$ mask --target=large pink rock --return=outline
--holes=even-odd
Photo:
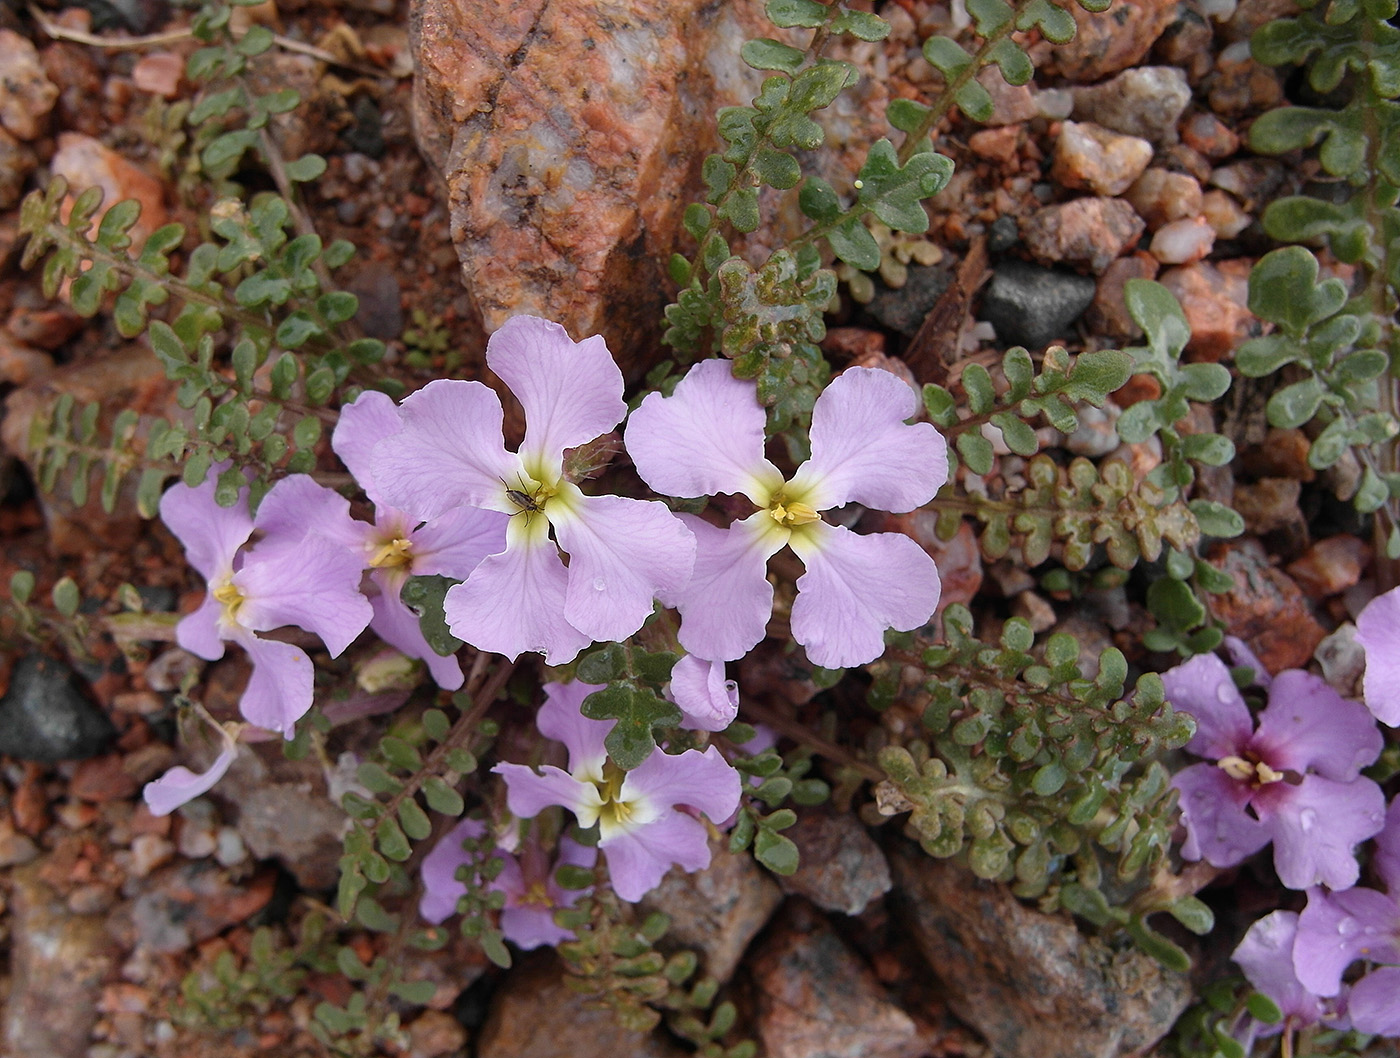
[[[700,198],[699,164],[718,144],[713,117],[718,106],[748,104],[762,79],[738,60],[739,47],[746,38],[775,35],[756,0],[719,4],[704,0],[590,0],[574,3],[529,0],[505,5],[487,0],[414,0],[412,41],[418,73],[413,104],[419,148],[445,176],[450,198],[451,231],[466,281],[489,332],[514,314],[531,313],[557,320],[577,338],[601,332],[631,376],[659,358],[660,315],[673,290],[665,274],[666,260],[683,245],[678,225],[686,203]],[[866,129],[883,111],[856,98],[823,115],[836,150],[847,138],[866,144],[883,133]],[[849,174],[821,169],[840,191],[849,188]]]

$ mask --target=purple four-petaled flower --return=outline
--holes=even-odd
[[[178,622],[176,639],[183,648],[210,661],[223,657],[225,641],[235,642],[247,652],[254,667],[239,707],[244,717],[253,724],[293,738],[296,721],[310,709],[313,699],[313,671],[310,659],[300,647],[259,636],[259,632],[292,625],[317,634],[336,657],[365,629],[372,615],[370,604],[359,591],[361,562],[334,542],[316,537],[280,541],[266,540],[245,552],[241,550],[256,528],[264,528],[248,512],[246,488],[232,507],[219,507],[214,496],[216,477],[212,474],[195,489],[179,482],[164,493],[160,503],[161,518],[185,546],[188,562],[207,579],[208,593],[201,607]],[[299,488],[295,478],[277,483],[268,495],[276,507],[278,490]]]
[[[1386,892],[1361,887],[1333,893],[1317,888],[1309,890],[1307,905],[1299,919],[1297,940],[1293,949],[1295,969],[1300,982],[1319,995],[1332,996],[1340,992],[1343,971],[1358,959],[1378,965],[1352,984],[1347,1004],[1353,1026],[1359,1031],[1387,1036],[1400,1036],[1400,796],[1391,802],[1384,831],[1377,837],[1372,865]]]
[[[574,344],[559,324],[521,315],[506,322],[488,341],[487,363],[524,406],[527,428],[518,454],[506,450],[502,439],[503,409],[497,393],[477,381],[435,380],[401,404],[402,432],[378,444],[370,462],[373,478],[386,503],[425,521],[466,505],[508,515],[505,548],[485,558],[466,581],[448,590],[445,607],[449,630],[469,644],[514,658],[524,651],[541,651],[551,665],[566,663],[593,641],[625,640],[652,613],[654,597],[679,592],[690,578],[695,552],[694,537],[662,502],[587,495],[565,475],[564,453],[612,431],[626,414],[622,375],[599,335]]]
[[[883,654],[886,629],[913,630],[932,617],[941,591],[933,560],[910,538],[894,533],[861,535],[821,519],[820,512],[851,503],[893,512],[908,512],[930,501],[948,474],[946,443],[930,423],[905,423],[918,410],[914,392],[894,374],[873,369],[851,368],[835,379],[815,401],[810,436],[812,455],[789,480],[765,457],[764,414],[753,383],[734,379],[728,360],[708,360],[693,367],[668,398],[653,392],[632,414],[625,431],[626,446],[642,478],[657,492],[682,498],[741,492],[759,510],[723,530],[692,516],[685,520],[697,537],[696,567],[688,585],[662,596],[683,614],[679,639],[690,653],[713,660],[739,659],[763,638],[773,604],[773,589],[766,576],[767,559],[788,545],[806,564],[791,611],[791,633],[817,665],[843,668],[871,661]]]
[[[1383,741],[1368,711],[1358,703],[1344,699],[1319,678],[1297,669],[1280,673],[1269,683],[1269,701],[1255,728],[1249,709],[1222,661],[1213,655],[1200,655],[1163,674],[1168,701],[1197,720],[1197,732],[1185,748],[1214,762],[1190,765],[1175,776],[1187,838],[1181,853],[1188,860],[1204,859],[1216,867],[1234,866],[1272,842],[1276,872],[1284,885],[1297,890],[1324,883],[1335,890],[1352,886],[1359,875],[1354,846],[1380,831],[1385,819],[1384,797],[1377,783],[1360,776],[1360,769],[1377,759]]]
[[[506,778],[510,811],[520,818],[532,818],[553,804],[569,809],[583,827],[599,826],[599,847],[606,860],[614,890],[623,900],[636,901],[657,885],[673,864],[691,872],[709,866],[710,854],[706,825],[680,806],[696,809],[715,821],[726,820],[739,806],[740,775],[713,746],[672,755],[658,748],[638,767],[625,773],[609,760],[603,742],[614,724],[585,718],[580,710],[583,699],[599,687],[578,683],[546,685],[546,702],[539,710],[537,721],[540,732],[568,748],[568,771],[547,764],[539,773],[521,764],[500,763],[492,770]]]

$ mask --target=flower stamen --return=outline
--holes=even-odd
[[[1220,759],[1217,764],[1227,775],[1238,781],[1251,783],[1256,788],[1281,781],[1285,778],[1285,773],[1277,771],[1263,761],[1251,761],[1237,755],[1230,755]]]
[[[411,554],[413,546],[411,539],[400,537],[395,537],[378,548],[369,559],[369,565],[374,568],[395,568],[408,565],[411,561]]]
[[[800,502],[787,502],[780,492],[770,503],[767,510],[768,515],[779,525],[789,528],[809,524],[820,520],[820,513],[808,504]]]
[[[244,594],[230,581],[214,589],[211,594],[223,607],[223,618],[230,623],[236,623],[236,616],[239,609],[245,600]]]

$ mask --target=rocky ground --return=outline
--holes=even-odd
[[[173,647],[167,614],[189,610],[204,590],[170,536],[123,501],[113,516],[36,489],[26,446],[29,421],[57,392],[154,413],[172,406],[172,390],[151,353],[41,294],[39,275],[18,269],[17,201],[53,173],[143,202],[143,223],[195,219],[207,193],[185,180],[172,108],[189,93],[181,74],[189,14],[157,0],[94,0],[72,8],[0,6],[0,431],[0,584],[21,568],[37,575],[37,599],[68,574],[85,597],[79,641],[19,644],[0,658],[0,932],[4,945],[2,1053],[17,1058],[323,1054],[305,1030],[316,1002],[345,1000],[350,985],[331,971],[310,974],[299,994],[233,1026],[211,1026],[179,992],[185,976],[247,953],[258,925],[294,934],[334,887],[342,819],[318,762],[288,763],[274,745],[242,761],[211,797],[159,820],[138,802],[139,787],[178,760],[171,697],[197,660]],[[301,89],[307,103],[277,127],[285,154],[321,151],[330,165],[306,203],[323,237],[352,239],[361,252],[345,274],[367,332],[391,340],[393,362],[406,380],[480,373],[484,328],[519,310],[552,316],[578,334],[604,332],[634,379],[655,363],[664,269],[717,104],[743,101],[755,81],[737,62],[737,42],[762,33],[757,4],[632,3],[633,91],[548,44],[617,29],[610,4],[517,5],[421,0],[413,15],[425,27],[472,26],[472,33],[425,32],[416,52],[404,0],[296,1],[253,13],[313,53],[275,52],[256,75]],[[900,361],[914,379],[949,384],[969,361],[992,362],[1008,344],[1118,347],[1138,337],[1121,299],[1127,278],[1154,277],[1178,296],[1192,325],[1191,357],[1219,361],[1258,329],[1244,288],[1251,263],[1271,246],[1256,221],[1264,204],[1315,176],[1309,160],[1257,158],[1241,145],[1251,119],[1284,101],[1290,84],[1249,57],[1250,32],[1297,7],[1286,0],[1118,0],[1110,16],[1079,15],[1080,38],[1064,49],[1036,44],[1037,80],[1018,89],[984,73],[997,113],[984,127],[953,118],[936,141],[958,172],[932,206],[928,237],[892,236],[884,277],[844,289],[825,347],[834,365]],[[890,826],[868,830],[851,812],[819,811],[796,827],[804,867],[780,883],[745,859],[722,853],[704,875],[671,878],[650,901],[675,916],[672,937],[700,948],[770,1055],[933,1055],[1119,1053],[1154,1041],[1182,1008],[1188,986],[1134,953],[1101,944],[916,851]],[[1314,475],[1302,433],[1267,429],[1260,393],[1243,381],[1222,406],[1196,409],[1240,448],[1236,466],[1204,477],[1204,495],[1238,507],[1250,531],[1212,556],[1237,578],[1215,613],[1273,669],[1307,665],[1327,635],[1366,601],[1371,548],[1364,528],[1343,502],[1353,465]],[[684,1053],[662,1034],[636,1038],[565,990],[553,956],[533,954],[504,975],[459,941],[412,970],[439,984],[431,1003],[409,1013],[407,1054],[420,1058]],[[1076,633],[1090,650],[1113,643],[1141,662],[1142,606],[1121,587],[1085,605],[1040,589],[1033,574],[1004,562],[983,566],[970,530],[942,545],[916,516],[906,528],[937,552],[947,598]],[[892,0],[876,6],[895,29],[889,40],[848,53],[872,78],[832,123],[821,166],[837,184],[859,161],[845,146],[879,136],[889,97],[926,98],[938,81],[917,46],[954,17],[947,2]],[[762,656],[742,676],[745,694],[780,712],[807,703],[817,691]],[[1197,963],[1210,973],[1267,894],[1243,871],[1215,947]],[[247,664],[232,656],[202,671],[203,700],[216,715],[232,715]],[[1055,444],[1094,458],[1119,449],[1113,405]],[[1355,681],[1361,662],[1345,637],[1322,648],[1334,684]],[[546,114],[583,79],[604,88],[567,121]],[[584,130],[538,154],[542,127]],[[347,722],[340,747],[351,754],[370,724]],[[1145,446],[1120,453],[1141,470],[1158,457]],[[110,47],[113,36],[156,34],[141,48]],[[119,650],[114,629],[145,641]]]

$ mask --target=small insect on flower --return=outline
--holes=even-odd
[[[523,478],[517,474],[519,489],[511,488],[504,479],[499,479],[506,490],[506,497],[519,508],[511,517],[521,513],[525,514],[526,523],[528,527],[533,514],[542,512],[548,497],[545,493],[543,486],[539,486],[534,492],[530,492]]]

